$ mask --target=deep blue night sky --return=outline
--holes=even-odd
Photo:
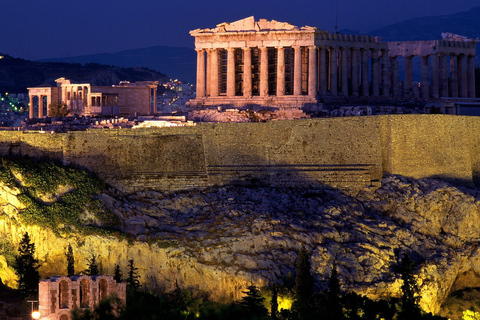
[[[121,0],[42,0],[0,0],[0,52],[21,58],[34,59],[74,56],[87,54],[111,52],[160,45],[194,47],[193,39],[188,35],[189,30],[200,28],[210,28],[221,22],[230,22],[253,15],[256,19],[263,18],[287,22],[300,26],[309,25],[332,31],[335,25],[335,0],[205,0],[201,1],[185,0],[137,0],[133,1]],[[480,0],[338,0],[338,21],[339,29],[350,29],[366,31],[414,17],[445,15],[465,11],[475,6],[480,6]]]

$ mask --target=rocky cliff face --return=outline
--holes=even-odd
[[[387,176],[377,190],[367,188],[354,195],[331,189],[286,189],[266,187],[239,187],[231,186],[201,189],[171,193],[155,191],[145,191],[127,195],[111,189],[100,196],[104,205],[121,218],[122,230],[133,237],[134,242],[111,236],[83,235],[74,233],[61,235],[38,227],[21,225],[16,217],[21,206],[15,202],[15,191],[5,187],[1,193],[3,214],[0,221],[0,232],[17,244],[25,231],[29,232],[35,242],[43,276],[66,273],[65,249],[69,243],[73,246],[76,259],[76,272],[83,270],[87,259],[93,254],[97,255],[103,273],[113,274],[115,264],[120,264],[126,274],[126,264],[129,259],[134,259],[144,285],[152,289],[172,289],[176,284],[208,292],[213,299],[238,299],[249,282],[263,285],[277,281],[292,271],[299,248],[304,244],[311,253],[312,270],[320,288],[325,286],[333,264],[337,263],[342,290],[352,290],[375,299],[399,295],[401,282],[395,267],[401,254],[409,254],[416,262],[416,273],[422,296],[421,305],[426,311],[437,313],[451,291],[480,285],[480,251],[478,247],[480,232],[479,196],[475,190],[458,188],[441,181],[432,179],[412,180],[397,176]],[[2,273],[4,283],[12,283],[14,279]]]

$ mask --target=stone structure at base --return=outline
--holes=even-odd
[[[126,301],[126,283],[116,283],[112,276],[98,275],[100,276],[89,276],[53,277],[49,279],[43,280],[39,283],[39,311],[41,315],[41,319],[50,320],[67,320],[71,319],[71,311],[77,308],[82,309],[95,307],[101,301],[112,296],[117,296],[124,304]]]
[[[299,106],[317,103],[321,96],[344,96],[385,97],[407,95],[412,96],[411,61],[412,56],[418,55],[422,57],[422,97],[454,96],[473,97],[475,85],[474,76],[474,60],[476,40],[470,39],[451,34],[444,34],[442,41],[384,42],[377,36],[331,34],[313,27],[297,27],[288,23],[261,19],[256,22],[253,16],[231,23],[223,23],[212,29],[197,29],[190,32],[195,38],[195,46],[197,53],[197,87],[196,98],[188,102],[192,106],[228,105],[238,106],[249,105],[284,105]],[[407,64],[407,73],[403,90],[401,90],[397,56],[405,56]],[[448,72],[447,58],[450,54],[450,72]],[[449,91],[446,87],[447,78],[451,83]]]
[[[30,100],[29,118],[43,118],[45,114],[48,115],[48,106],[55,102],[67,105],[67,108],[70,114],[85,115],[93,116],[97,115],[110,116],[129,116],[137,114],[145,115],[157,113],[157,90],[158,82],[152,81],[146,81],[131,83],[127,81],[122,82],[118,85],[112,86],[93,86],[89,84],[75,84],[64,78],[56,79],[57,87],[40,87],[28,88]],[[37,110],[36,117],[34,110]]]

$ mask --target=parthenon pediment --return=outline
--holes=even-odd
[[[197,29],[190,32],[191,33],[213,33],[230,32],[263,31],[280,31],[299,30],[298,27],[286,22],[281,22],[274,20],[260,19],[259,21],[255,21],[254,15],[246,18],[236,21],[228,23],[229,22],[224,22],[219,24],[213,29]],[[304,27],[301,29],[310,28],[312,27]]]

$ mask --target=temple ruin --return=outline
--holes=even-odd
[[[158,82],[154,81],[144,81],[132,83],[123,80],[119,85],[109,86],[94,86],[86,83],[80,84],[72,83],[72,81],[64,78],[56,79],[57,87],[40,87],[28,88],[30,100],[29,118],[43,118],[45,114],[48,115],[48,107],[51,103],[56,102],[62,104],[66,104],[70,114],[76,114],[80,116],[125,116],[157,114],[157,92]]]
[[[189,32],[195,39],[197,62],[196,98],[188,103],[193,106],[231,105],[235,106],[254,105],[293,105],[298,106],[318,103],[321,97],[414,97],[423,98],[454,97],[475,97],[474,61],[476,40],[452,34],[442,34],[442,40],[422,41],[384,42],[377,36],[333,34],[310,26],[298,27],[288,23],[261,19],[256,22],[253,16],[232,23],[223,23],[212,29],[197,29]],[[412,76],[412,59],[415,55],[421,57],[421,83],[414,84]],[[401,82],[398,57],[405,57],[405,79]]]
[[[43,280],[39,283],[39,311],[41,315],[41,319],[56,320],[67,320],[71,319],[71,311],[77,308],[82,309],[95,307],[101,301],[109,297],[114,296],[118,297],[124,304],[126,301],[126,283],[117,283],[112,276],[106,276],[102,275],[96,276],[84,276],[58,277],[53,277]]]

